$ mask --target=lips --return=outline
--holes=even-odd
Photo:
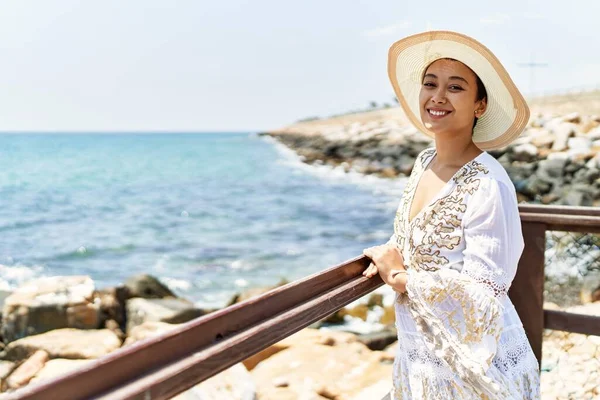
[[[427,109],[428,114],[433,118],[436,119],[442,118],[446,116],[451,113],[451,111],[438,109]]]

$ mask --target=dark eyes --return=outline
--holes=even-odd
[[[448,86],[448,88],[451,91],[462,91],[464,90],[460,85],[455,85],[455,84]],[[435,88],[437,85],[433,82],[425,82],[424,81],[423,86],[431,88]]]

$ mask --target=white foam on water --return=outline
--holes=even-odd
[[[237,287],[244,288],[242,287],[247,287],[249,283],[247,280],[239,278],[241,279],[235,279],[234,283]]]
[[[397,207],[403,192],[407,177],[385,178],[374,175],[363,174],[352,170],[347,172],[342,165],[336,166],[321,164],[308,164],[303,161],[303,157],[299,155],[293,150],[270,136],[265,136],[264,139],[273,145],[278,152],[282,155],[282,159],[277,160],[276,163],[290,167],[299,173],[303,173],[311,175],[332,183],[340,183],[357,185],[372,192],[376,196],[382,196],[385,200],[377,206],[386,209]]]
[[[188,280],[182,279],[173,278],[171,277],[162,276],[158,279],[167,285],[171,290],[176,291],[188,291],[190,290],[192,285],[191,284]]]
[[[25,283],[32,280],[43,276],[44,267],[38,265],[32,266],[28,266],[20,264],[12,265],[11,266],[0,264],[0,290],[4,290],[8,291],[13,290]]]

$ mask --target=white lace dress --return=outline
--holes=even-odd
[[[502,166],[489,153],[484,152],[461,168],[428,205],[409,222],[409,212],[416,187],[423,172],[435,155],[435,149],[427,149],[419,155],[407,184],[394,221],[394,233],[388,243],[395,243],[403,254],[407,270],[407,292],[396,296],[395,309],[399,343],[394,365],[394,385],[390,396],[394,399],[540,399],[538,364],[515,309],[507,294],[524,246],[514,187]]]

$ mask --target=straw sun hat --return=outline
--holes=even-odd
[[[396,42],[390,48],[388,58],[388,74],[397,97],[408,118],[418,129],[429,136],[434,137],[434,133],[425,127],[421,120],[420,113],[419,95],[425,70],[432,62],[442,58],[451,58],[461,62],[473,70],[484,84],[487,94],[487,109],[478,120],[473,133],[473,140],[477,146],[483,150],[489,150],[505,146],[518,137],[528,122],[529,116],[529,109],[523,97],[500,62],[489,49],[474,39],[459,33],[447,31],[430,31],[407,37]]]

